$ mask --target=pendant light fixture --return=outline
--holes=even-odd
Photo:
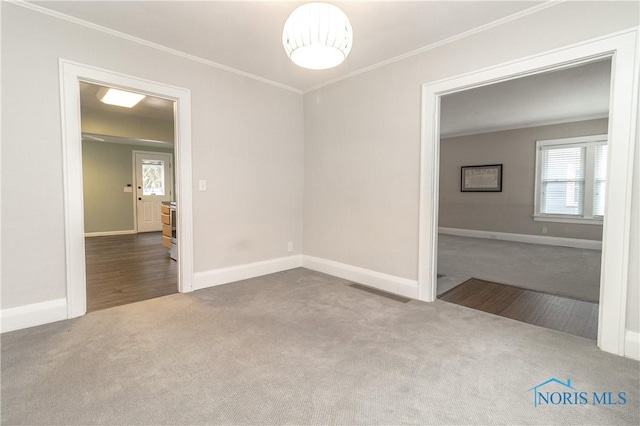
[[[315,2],[302,5],[294,10],[285,23],[283,33],[283,43],[286,53],[294,63],[304,68],[320,70],[334,67],[342,63],[351,50],[353,37],[352,28],[347,16],[336,6],[326,3]]]

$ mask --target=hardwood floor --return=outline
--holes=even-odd
[[[162,234],[158,232],[139,234],[85,238],[87,287],[87,308],[88,312],[140,301],[170,294],[177,293],[177,262],[170,259],[167,249],[162,246]]]
[[[442,294],[439,298],[445,301],[524,322],[595,340],[597,336],[598,308],[598,303],[590,302],[528,290],[512,286],[489,282],[473,278]]]

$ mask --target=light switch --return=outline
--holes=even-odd
[[[125,186],[124,188],[124,192],[126,193],[130,193],[134,192],[132,190],[133,188],[129,186]]]
[[[198,186],[199,191],[206,191],[206,180],[201,180],[203,179],[199,180],[199,188]]]

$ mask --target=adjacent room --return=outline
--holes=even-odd
[[[603,217],[606,192],[607,142],[611,60],[605,60],[486,86],[443,97],[441,124],[438,271],[438,294],[441,299],[596,340],[597,328]]]
[[[80,81],[84,223],[87,288],[87,308],[88,312],[179,292],[177,283],[174,166],[174,101],[115,89]]]
[[[2,134],[0,423],[9,425],[222,424],[270,425],[533,424],[640,424],[640,136],[638,123],[640,3],[631,1],[382,1],[298,2],[282,1],[112,2],[11,0],[0,2]],[[104,101],[118,91],[138,100],[134,107],[107,105]],[[551,90],[538,84],[553,81]]]

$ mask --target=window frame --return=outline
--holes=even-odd
[[[542,203],[542,158],[543,148],[551,146],[574,147],[595,147],[599,145],[608,145],[608,134],[599,134],[595,135],[536,141],[535,170],[534,207],[533,221],[569,223],[588,224],[603,225],[604,216],[594,216],[595,174],[595,148],[591,150],[587,149],[585,153],[584,188],[582,215],[556,214],[547,214],[540,211]],[[607,157],[607,169],[608,167],[609,154]]]

